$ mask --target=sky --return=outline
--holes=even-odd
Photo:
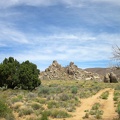
[[[3,58],[13,57],[21,62],[28,60],[36,64],[41,71],[48,67],[52,62],[53,60],[57,60],[62,66],[67,66],[72,61],[80,68],[108,67],[111,65],[111,60],[113,48],[112,47],[116,45],[120,46],[120,0],[0,0],[0,63],[5,59]]]

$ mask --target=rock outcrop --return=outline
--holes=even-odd
[[[117,83],[118,81],[118,79],[116,75],[112,72],[111,73],[107,73],[104,77],[104,82],[107,83]]]
[[[110,74],[108,72],[104,77],[104,82],[106,83],[110,83],[110,76],[109,78]]]
[[[88,72],[77,67],[74,63],[75,62],[70,62],[70,64],[66,67],[62,67],[55,59],[52,64],[46,69],[45,70],[45,71],[40,73],[40,79],[43,80],[96,80],[94,79],[100,80],[100,76],[98,74],[94,73]]]

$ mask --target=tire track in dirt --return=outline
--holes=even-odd
[[[81,106],[76,108],[76,111],[72,113],[69,113],[74,117],[69,118],[59,119],[53,119],[56,120],[83,120],[83,116],[85,116],[85,112],[83,111],[88,110],[90,110],[92,107],[94,103],[98,102],[102,105],[101,108],[104,112],[102,118],[102,120],[111,120],[117,116],[117,113],[115,113],[114,103],[113,100],[113,96],[114,90],[110,88],[106,88],[106,89],[101,90],[95,95],[86,99],[82,99],[80,100],[81,102]],[[109,96],[107,100],[102,100],[104,99],[99,98],[102,93],[106,91],[109,91]],[[92,120],[95,118],[87,118],[89,119],[84,119],[87,120]]]
[[[114,89],[110,89],[109,91],[109,95],[107,100],[101,100],[100,104],[102,105],[101,108],[104,112],[102,116],[103,120],[113,120],[113,118],[116,118],[117,114],[115,111],[114,103],[113,99],[114,95]]]

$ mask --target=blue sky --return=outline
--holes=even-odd
[[[11,56],[15,58],[21,62],[28,60],[36,64],[40,70],[44,70],[46,68],[51,64],[53,60],[57,60],[62,66],[67,66],[71,60],[72,61],[81,68],[98,67],[109,67],[111,63],[112,51],[112,46],[116,45],[120,46],[120,1],[118,0],[58,0],[1,0],[0,3],[0,62],[2,62],[4,58],[7,58]]]

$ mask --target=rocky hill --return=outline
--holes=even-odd
[[[40,79],[43,80],[93,80],[98,79],[96,80],[101,80],[101,76],[100,78],[99,74],[95,73],[89,72],[85,70],[78,68],[77,65],[74,64],[74,62],[70,62],[70,64],[66,67],[62,67],[55,59],[52,64],[44,71],[40,73]]]

